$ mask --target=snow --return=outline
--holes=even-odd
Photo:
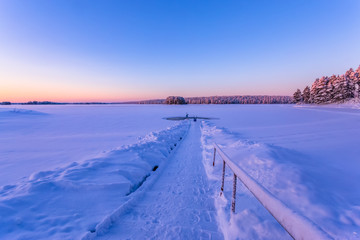
[[[306,219],[335,239],[359,239],[360,217],[360,189],[356,187],[360,179],[358,137],[360,133],[360,112],[356,104],[348,104],[325,106],[299,105],[198,105],[176,106],[154,105],[75,105],[53,106],[4,106],[0,108],[0,239],[114,239],[125,238],[140,239],[151,236],[155,238],[270,239],[290,239],[289,235],[256,199],[242,183],[238,181],[235,214],[231,214],[232,172],[227,167],[224,194],[220,195],[222,165],[219,155],[213,168],[213,143],[216,142],[233,161],[275,198],[302,217]],[[166,121],[164,117],[184,116],[186,114],[214,118],[206,121]]]
[[[188,124],[178,124],[161,132],[153,132],[136,144],[127,146],[105,153],[101,156],[78,163],[74,162],[64,167],[57,168],[53,170],[34,173],[27,179],[13,185],[6,185],[0,191],[0,211],[1,215],[0,222],[0,235],[7,238],[44,239],[48,238],[57,239],[75,238],[82,235],[87,231],[92,231],[105,215],[109,214],[121,204],[131,198],[131,194],[151,175],[155,166],[161,167],[170,155],[175,144],[179,142],[186,132]]]
[[[213,142],[217,142],[224,151],[242,168],[254,179],[294,211],[309,219],[335,239],[359,239],[360,213],[359,189],[355,186],[360,179],[358,137],[360,133],[360,113],[357,109],[326,106],[251,106],[247,105],[232,111],[227,111],[226,107],[217,109],[218,113],[222,118],[215,123],[204,123],[203,127],[204,157],[204,164],[211,179],[221,179],[221,163],[212,169]],[[250,235],[254,238],[259,238],[259,233],[269,232],[276,233],[276,225],[267,214],[262,207],[255,203],[249,191],[239,184],[238,197],[239,206],[237,210],[236,226],[242,226],[241,233],[247,232],[244,239]],[[226,199],[231,199],[232,178],[230,177],[225,185],[229,188],[225,192]],[[252,227],[244,216],[249,215],[249,210],[253,221]],[[240,231],[239,227],[235,227],[232,232]],[[270,224],[274,225],[270,229],[266,229]],[[224,218],[223,221],[236,221]],[[216,184],[220,187],[220,180]],[[261,231],[255,229],[259,227]],[[236,108],[231,106],[227,108]]]
[[[1,161],[0,170],[1,174],[0,185],[10,184],[19,180],[23,177],[45,169],[51,170],[55,167],[65,166],[73,162],[83,161],[118,147],[136,142],[140,136],[144,136],[150,132],[160,130],[173,125],[175,122],[159,121],[163,116],[163,111],[168,108],[164,106],[122,105],[40,105],[13,105],[13,106],[0,106],[0,157]]]
[[[215,209],[211,189],[208,184],[206,175],[202,165],[201,156],[200,132],[199,123],[193,122],[187,136],[176,149],[174,154],[167,162],[167,166],[163,166],[159,167],[159,171],[151,183],[147,182],[139,191],[132,201],[123,206],[110,216],[111,221],[107,219],[98,226],[96,232],[87,234],[84,239],[92,239],[96,236],[100,239],[221,239],[222,235],[217,226]],[[108,231],[109,221],[112,226]]]
[[[240,167],[235,164],[221,149],[215,142],[214,147],[216,151],[221,157],[224,162],[232,171],[235,174],[234,177],[239,178],[241,181],[249,190],[259,201],[276,219],[294,239],[329,239],[329,236],[324,232],[317,226],[307,219],[298,214],[290,209],[266,189],[259,184],[251,177]],[[235,180],[233,187],[234,189],[236,186],[236,182]]]

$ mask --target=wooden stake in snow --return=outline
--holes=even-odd
[[[232,199],[232,203],[231,208],[233,213],[235,213],[235,209],[236,195],[236,191],[237,177],[235,173],[233,175],[233,190]]]
[[[222,181],[221,190],[221,195],[224,189],[224,185],[225,171],[226,164],[224,160],[223,161],[222,177]]]
[[[214,153],[213,162],[213,166],[215,166],[215,162],[216,152],[216,148],[214,148]]]

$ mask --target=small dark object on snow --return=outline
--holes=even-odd
[[[194,119],[194,122],[198,121],[197,120],[196,116]]]
[[[157,167],[159,166],[155,165],[152,170],[153,171],[155,171],[159,168]]]
[[[178,121],[192,119],[196,119],[194,118],[198,119],[209,120],[214,119],[212,120],[217,120],[218,118],[202,117],[193,117],[189,116],[191,117],[187,116],[189,117],[170,117],[162,118],[166,120]]]
[[[175,142],[174,146],[176,147],[177,144]]]
[[[182,140],[182,137],[180,137],[180,140]]]

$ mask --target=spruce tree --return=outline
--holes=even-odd
[[[333,97],[334,102],[341,102],[345,99],[345,95],[344,90],[346,87],[345,79],[344,75],[340,75],[342,76],[337,76],[336,81],[334,86],[334,90]]]
[[[327,94],[326,90],[327,90],[328,77],[323,77],[321,78],[316,80],[313,84],[311,88],[311,96],[312,102],[316,103],[317,104],[325,103],[327,98]]]
[[[304,89],[302,94],[303,102],[307,104],[311,103],[311,95],[309,86],[306,86]]]
[[[332,75],[329,79],[329,80],[327,84],[327,88],[326,93],[327,91],[326,98],[326,102],[329,103],[335,102],[334,101],[334,91],[337,78],[337,76],[336,75]]]
[[[310,94],[311,92],[311,97],[310,101],[313,103],[317,103],[315,99],[316,99],[317,94],[318,90],[317,86],[319,81],[319,78],[317,78],[314,82],[311,87]]]
[[[351,67],[345,74],[345,81],[346,85],[345,90],[345,99],[354,98],[355,86],[355,72]]]
[[[360,64],[358,68],[355,72],[354,75],[354,97],[359,98],[360,96]]]
[[[318,88],[319,88],[318,95],[318,103],[324,103],[326,102],[328,98],[327,97],[327,84],[329,80],[329,78],[327,77],[322,77],[321,79],[320,77]]]
[[[299,103],[302,102],[302,95],[300,89],[296,89],[298,90],[293,94],[294,101],[295,103]]]

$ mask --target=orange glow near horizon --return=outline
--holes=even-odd
[[[122,89],[117,87],[111,88],[110,87],[92,86],[83,87],[76,84],[71,85],[67,84],[42,84],[34,81],[34,84],[25,83],[11,84],[0,84],[0,101],[8,101],[16,103],[18,102],[39,101],[66,102],[120,102],[146,99],[153,97],[149,94],[140,94],[143,97],[139,97],[139,92],[135,92],[128,89]]]
[[[0,91],[0,101],[8,101],[16,103],[18,102],[39,101],[66,102],[121,102],[138,100],[142,100],[150,98],[154,98],[152,96],[136,97],[136,95],[134,94],[125,93],[120,91],[117,93],[112,92],[96,91],[92,90],[92,91],[87,90],[79,91],[79,89],[29,89],[16,90],[12,91],[2,88]]]
[[[189,76],[183,78],[192,80],[183,81],[178,77],[174,77],[171,81],[163,79],[170,79],[160,75],[157,77],[138,74],[127,74],[120,72],[112,72],[76,66],[59,66],[55,64],[38,64],[30,59],[25,64],[24,59],[18,62],[10,59],[6,61],[0,57],[0,65],[3,69],[0,72],[0,102],[7,101],[18,103],[33,101],[70,102],[122,102],[155,99],[163,99],[169,96],[197,97],[233,95],[288,95],[288,89],[292,87],[286,83],[280,85],[275,85],[271,83],[263,84],[260,92],[259,85],[255,80],[239,83],[229,83],[223,82],[220,86],[213,76],[200,77],[200,80],[195,77]],[[245,77],[239,77],[240,80]]]
[[[268,87],[267,91],[259,92],[256,85],[248,86],[247,91],[240,91],[233,87],[231,91],[227,88],[219,89],[215,91],[209,86],[203,86],[201,94],[196,88],[188,88],[188,86],[183,86],[175,88],[170,88],[158,90],[154,86],[151,90],[150,87],[137,85],[125,85],[123,86],[115,85],[86,84],[79,82],[68,83],[56,81],[45,81],[40,79],[23,81],[12,78],[7,78],[14,81],[0,82],[0,102],[7,101],[14,103],[19,103],[31,101],[71,102],[122,102],[155,99],[162,99],[172,95],[187,97],[197,97],[233,95],[287,95],[281,92],[286,90],[284,85],[284,90],[274,87],[272,88]]]
[[[88,76],[79,74],[75,75],[69,71],[63,71],[68,74],[59,74],[55,73],[45,74],[39,70],[34,72],[27,70],[20,73],[13,71],[0,72],[0,102],[4,101],[8,101],[16,103],[20,102],[37,101],[68,102],[121,102],[138,100],[142,100],[155,97],[155,95],[145,91],[144,89],[139,91],[137,88],[126,83],[120,84],[116,84],[100,81],[101,77]],[[84,79],[89,79],[89,81],[84,81]],[[96,78],[96,81],[91,78]]]

